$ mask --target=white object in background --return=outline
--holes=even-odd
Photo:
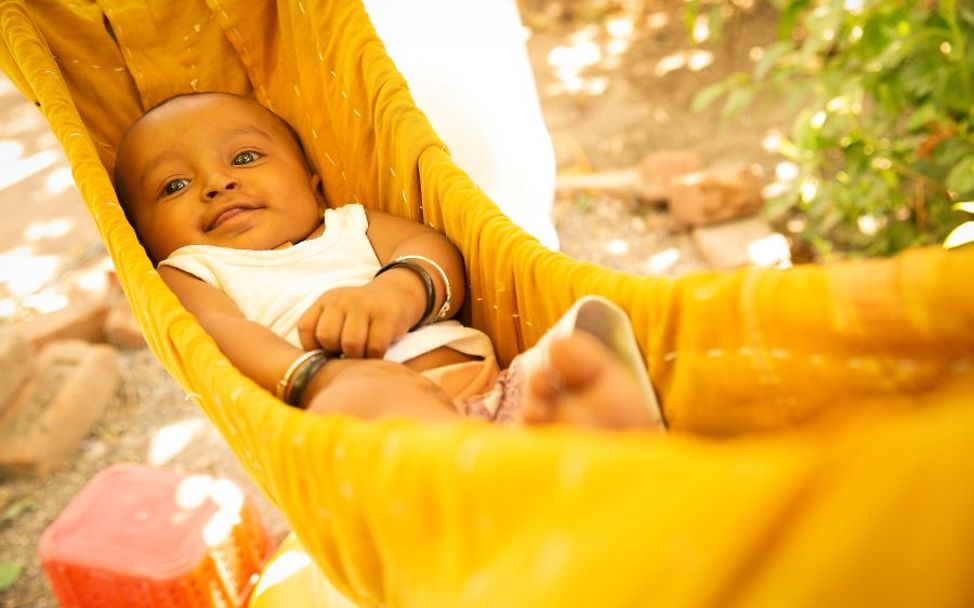
[[[558,238],[551,219],[555,179],[555,160],[550,136],[545,126],[525,44],[526,35],[514,0],[363,0],[369,16],[388,53],[407,82],[413,98],[448,147],[454,160],[512,221],[552,249],[558,249]]]

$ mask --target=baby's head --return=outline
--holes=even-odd
[[[150,110],[127,131],[119,145],[115,171],[116,190],[128,216],[153,262],[159,262],[184,245],[203,244],[245,249],[272,249],[288,242],[300,242],[321,224],[323,202],[320,177],[311,170],[294,132],[282,119],[249,98],[223,93],[205,93],[177,96]]]

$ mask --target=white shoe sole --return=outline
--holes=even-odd
[[[539,341],[535,346],[524,354],[525,371],[544,365],[545,354],[550,340],[571,335],[574,331],[581,330],[594,336],[605,346],[630,373],[644,397],[644,401],[654,423],[661,428],[665,428],[665,422],[649,377],[630,322],[628,317],[621,307],[601,296],[589,295],[579,299]]]

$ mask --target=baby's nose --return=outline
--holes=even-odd
[[[226,176],[222,176],[212,179],[211,179],[205,192],[205,198],[212,199],[224,192],[235,190],[239,187],[239,183],[233,178]]]

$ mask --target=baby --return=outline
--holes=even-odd
[[[340,412],[370,418],[396,414],[427,420],[451,419],[459,413],[526,423],[560,422],[606,428],[659,427],[660,417],[645,388],[609,349],[587,331],[572,331],[579,319],[603,317],[592,313],[611,305],[597,299],[575,309],[564,338],[551,339],[499,374],[488,338],[480,332],[449,320],[463,304],[463,268],[459,253],[445,237],[423,225],[353,204],[326,210],[320,177],[309,163],[293,130],[279,117],[248,98],[221,93],[176,96],[146,113],[127,132],[119,145],[115,178],[120,201],[162,279],[241,371],[291,405],[319,413]]]

